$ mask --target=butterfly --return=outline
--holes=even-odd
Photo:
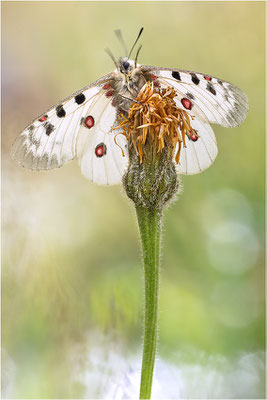
[[[128,53],[120,31],[115,31],[125,50],[126,56],[116,61],[111,52],[106,50],[116,65],[116,69],[88,86],[76,92],[49,109],[26,127],[16,139],[11,150],[11,155],[21,166],[35,170],[47,170],[59,167],[77,157],[83,175],[91,181],[101,184],[115,184],[120,183],[128,164],[127,139],[122,135],[118,135],[118,130],[114,129],[118,121],[118,117],[122,112],[126,115],[131,105],[146,82],[152,81],[154,86],[164,88],[170,87],[174,88],[176,95],[174,99],[178,107],[187,111],[194,134],[186,136],[185,141],[186,146],[182,148],[177,170],[178,174],[196,174],[208,168],[214,161],[218,152],[215,136],[210,124],[214,123],[226,127],[235,127],[240,125],[247,115],[248,109],[248,101],[246,95],[235,85],[210,75],[186,70],[156,67],[138,64],[137,58],[142,46],[139,47],[134,60],[130,59],[131,54],[144,28],[142,28],[129,53]]]

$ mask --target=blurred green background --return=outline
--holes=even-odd
[[[2,89],[3,209],[2,328],[3,389],[7,398],[69,398],[98,397],[97,391],[90,390],[82,379],[74,378],[74,364],[70,359],[79,345],[79,371],[93,369],[86,361],[88,352],[93,351],[96,342],[91,338],[103,337],[109,350],[117,342],[126,358],[130,354],[140,355],[142,342],[143,285],[138,233],[133,207],[119,186],[103,187],[92,184],[82,176],[76,160],[57,170],[46,172],[32,172],[19,167],[11,161],[9,155],[11,144],[22,129],[33,119],[61,99],[114,69],[114,65],[103,49],[108,46],[117,57],[122,56],[122,49],[113,33],[114,29],[121,28],[127,45],[131,46],[141,26],[145,26],[139,63],[199,71],[225,79],[239,86],[248,95],[250,110],[247,118],[240,128],[230,129],[214,126],[220,153],[211,168],[199,175],[182,177],[183,191],[178,201],[165,211],[162,247],[162,260],[158,357],[179,366],[179,362],[199,363],[199,351],[208,356],[221,355],[230,362],[240,354],[264,351],[264,93],[264,26],[265,2],[2,2]],[[259,381],[257,388],[250,396],[257,398],[263,397],[263,382]]]

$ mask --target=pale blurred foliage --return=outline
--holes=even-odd
[[[179,353],[174,353],[171,361],[165,361],[159,358],[156,360],[152,393],[152,399],[211,399],[234,398],[250,399],[256,398],[255,394],[261,393],[264,385],[264,352],[238,354],[229,359],[221,355],[209,355],[192,347],[187,349],[191,356],[193,362],[185,362]],[[127,399],[138,399],[140,384],[140,366],[141,348],[138,352],[138,357],[111,334],[104,335],[97,331],[92,331],[86,337],[85,343],[76,342],[65,354],[66,360],[71,366],[71,376],[66,384],[70,397],[94,398],[120,400]],[[9,398],[13,391],[16,378],[16,368],[8,354],[5,351],[3,356],[4,362],[3,385],[2,390],[3,398]]]
[[[113,383],[118,390],[131,363],[127,354],[134,354],[134,375],[140,366],[142,319],[143,288],[137,227],[132,206],[119,187],[99,187],[83,179],[75,161],[58,170],[44,173],[35,173],[16,166],[9,157],[11,143],[24,126],[54,103],[115,68],[103,49],[108,46],[116,56],[121,55],[121,48],[113,33],[114,29],[121,28],[129,48],[141,26],[145,27],[140,62],[146,64],[182,68],[205,72],[233,82],[244,90],[249,97],[250,111],[242,127],[231,130],[214,126],[220,153],[213,166],[202,174],[182,178],[184,189],[177,202],[166,211],[162,246],[163,250],[160,303],[160,344],[158,356],[161,360],[156,382],[166,388],[177,373],[182,374],[188,364],[188,376],[206,376],[206,368],[198,370],[200,354],[205,354],[205,360],[222,360],[229,372],[217,372],[217,362],[206,363],[211,379],[209,398],[218,394],[226,398],[244,395],[234,385],[236,373],[240,387],[247,388],[251,398],[263,397],[262,364],[257,355],[264,347],[264,270],[263,266],[264,214],[264,3],[238,2],[3,2],[2,6],[3,60],[2,105],[3,189],[2,343],[4,348],[3,365],[3,388],[8,398],[83,398],[97,395],[84,378],[72,385],[77,365],[69,357],[79,348],[81,374],[98,375],[95,383],[100,393],[105,393],[99,371],[106,377],[109,367],[114,372]],[[212,392],[218,375],[221,387],[225,384],[230,391]],[[258,365],[247,375],[241,364],[249,357],[246,365]],[[86,362],[88,355],[96,353],[95,359],[103,366],[98,370],[98,364]],[[177,390],[177,399],[184,394],[192,397],[196,394]],[[111,367],[106,356],[117,354]],[[183,375],[182,382],[191,380]]]

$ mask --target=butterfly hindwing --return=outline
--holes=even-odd
[[[203,118],[194,118],[190,117],[191,126],[197,135],[197,139],[195,141],[191,139],[186,135],[185,139],[186,147],[182,147],[181,153],[180,160],[177,166],[178,173],[183,174],[194,174],[199,173],[203,171],[209,167],[214,161],[216,157],[218,152],[215,135],[208,121]]]
[[[77,156],[83,175],[91,181],[101,184],[115,184],[121,182],[122,175],[126,168],[128,160],[127,153],[127,142],[124,136],[119,134],[118,130],[114,129],[117,116],[116,109],[112,106],[112,101],[105,96],[105,93],[101,93],[98,97],[90,106],[81,124],[77,139]]]

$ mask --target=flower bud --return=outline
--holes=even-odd
[[[129,150],[129,163],[127,172],[123,177],[123,185],[128,197],[138,206],[149,208],[157,209],[161,210],[167,201],[168,202],[174,196],[178,189],[179,183],[176,167],[172,159],[172,155],[168,148],[165,147],[161,152],[154,154],[150,144],[146,143],[144,146],[145,156],[143,162],[141,163],[138,155],[132,147]]]

